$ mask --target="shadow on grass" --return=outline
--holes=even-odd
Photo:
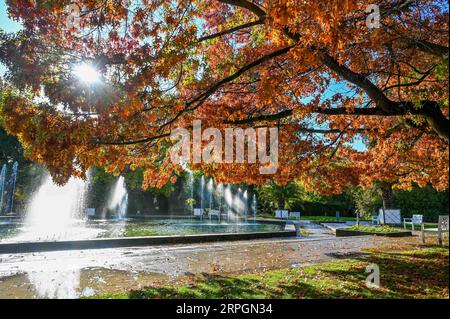
[[[214,299],[219,298],[245,298],[246,296],[250,297],[258,294],[258,290],[257,286],[259,282],[255,279],[241,279],[234,277],[230,277],[218,275],[208,275],[209,279],[205,280],[198,277],[192,277],[193,283],[178,288],[172,287],[147,287],[142,291],[133,291],[129,293],[129,298],[135,299],[148,298],[186,298],[190,299],[195,298],[210,298]]]
[[[378,265],[380,269],[380,276],[382,289],[392,298],[411,298],[420,297],[426,292],[431,297],[437,297],[437,295],[444,293],[444,297],[448,298],[449,269],[448,248],[438,248],[434,247],[426,250],[403,252],[388,252],[348,254],[345,257],[341,255],[334,256],[338,258],[353,259],[359,262]],[[338,277],[344,280],[364,280],[366,275],[349,270],[325,270],[324,273],[328,276]]]
[[[433,248],[401,253],[384,251],[367,253],[337,254],[329,254],[336,259],[331,262],[299,268],[271,271],[260,274],[229,276],[213,274],[203,274],[197,277],[191,277],[189,284],[161,287],[147,287],[139,291],[132,291],[115,297],[138,299],[156,298],[171,299],[183,298],[192,299],[202,298],[225,299],[238,298],[258,299],[265,298],[329,298],[448,298],[448,285],[449,275],[448,250],[440,248]],[[380,267],[381,279],[381,289],[370,289],[366,287],[367,274],[364,269],[371,264],[376,264]]]

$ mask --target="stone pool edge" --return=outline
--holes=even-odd
[[[9,254],[30,253],[73,250],[86,250],[97,249],[120,248],[134,247],[157,246],[183,244],[191,244],[212,242],[235,241],[274,238],[294,237],[297,235],[296,231],[280,231],[276,232],[237,233],[210,234],[175,236],[130,237],[128,238],[103,238],[86,240],[66,241],[42,242],[28,242],[6,243],[0,243],[0,254]]]

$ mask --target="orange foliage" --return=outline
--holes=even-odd
[[[169,161],[170,131],[178,127],[191,128],[193,119],[200,119],[208,126],[223,129],[230,126],[248,127],[266,125],[280,127],[280,167],[276,175],[260,175],[257,164],[205,164],[192,166],[216,177],[217,181],[230,183],[245,182],[259,184],[271,179],[283,184],[295,178],[322,192],[339,192],[349,185],[359,184],[369,186],[376,180],[394,182],[399,188],[430,183],[438,189],[446,189],[448,182],[448,131],[442,123],[448,123],[448,3],[444,1],[378,1],[382,15],[380,28],[371,29],[366,26],[366,0],[319,1],[315,0],[202,0],[78,1],[83,14],[80,31],[67,27],[67,11],[63,1],[10,0],[9,5],[10,15],[24,24],[21,36],[2,36],[0,60],[8,66],[10,75],[0,113],[9,132],[20,137],[28,157],[47,166],[57,182],[63,183],[72,175],[82,176],[94,165],[106,167],[107,171],[118,174],[126,168],[144,167],[144,187],[161,187],[182,170]],[[82,61],[93,64],[103,76],[102,84],[87,86],[74,77],[71,67]],[[431,101],[438,111],[431,116],[424,101]],[[362,139],[368,147],[356,149],[350,145]]]

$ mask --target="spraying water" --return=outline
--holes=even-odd
[[[95,238],[98,234],[97,230],[85,228],[85,223],[86,219],[84,215],[85,203],[85,197],[88,187],[88,183],[80,179],[71,178],[65,186],[59,186],[55,184],[49,176],[34,195],[27,209],[27,214],[24,223],[24,227],[16,239],[19,241],[32,241],[49,240],[84,239]]]
[[[16,160],[13,165],[12,172],[8,184],[9,194],[7,193],[8,196],[5,211],[7,213],[12,213],[14,208],[14,200],[16,185],[18,170],[18,163]]]
[[[211,178],[208,183],[209,200],[209,208],[212,209],[213,209],[213,193],[214,183],[213,178]]]
[[[5,189],[6,173],[7,167],[5,163],[2,167],[0,174],[0,215],[3,210],[4,193]]]
[[[249,219],[248,218],[248,192],[246,189],[243,194],[243,202],[244,208],[245,220]]]
[[[257,213],[257,201],[256,194],[254,194],[253,197],[253,214],[255,219],[256,219]]]
[[[227,185],[224,192],[224,196],[226,207],[226,212],[228,216],[234,218],[235,216],[235,215],[232,209],[234,205],[233,194],[230,185]]]
[[[110,210],[114,210],[117,212],[117,216],[120,221],[126,218],[128,205],[128,193],[126,188],[125,181],[124,177],[120,176],[115,185],[112,194],[109,205],[108,205]]]
[[[189,182],[188,188],[190,199],[194,199],[194,176],[193,171],[186,167],[185,166],[185,171],[189,172],[188,173],[188,184]],[[190,208],[192,211],[193,213],[194,205],[189,205],[191,206]]]
[[[217,191],[219,198],[219,203],[218,203],[220,211],[221,210],[223,210],[223,203],[224,193],[224,189],[223,184],[218,184],[217,187]]]
[[[190,198],[193,199],[194,197],[194,175],[192,171],[189,171],[189,175],[190,189]]]
[[[200,190],[200,203],[202,210],[204,207],[204,200],[205,184],[205,177],[203,176],[201,177]]]
[[[243,189],[239,188],[237,194],[235,194],[233,203],[235,208],[238,215],[238,216],[243,214],[243,207],[242,194],[242,190]]]

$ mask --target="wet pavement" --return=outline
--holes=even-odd
[[[246,273],[289,267],[297,267],[313,263],[331,260],[338,254],[346,254],[393,243],[392,239],[367,236],[363,237],[337,238],[318,230],[317,234],[307,238],[277,239],[167,246],[56,252],[8,255],[0,255],[0,298],[74,298],[101,293],[137,289],[151,285],[158,285],[182,281],[193,275],[199,275],[205,273],[219,273],[223,274]]]

